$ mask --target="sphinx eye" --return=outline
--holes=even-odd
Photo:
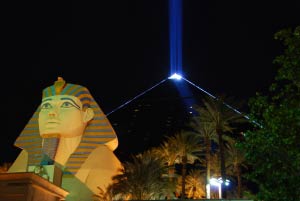
[[[51,109],[52,107],[52,105],[51,104],[46,102],[47,103],[43,103],[41,106],[41,109]]]
[[[78,109],[79,108],[72,103],[67,101],[66,101],[62,103],[61,107],[64,108],[70,108],[74,107]]]

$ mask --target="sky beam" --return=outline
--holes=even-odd
[[[172,74],[177,73],[181,74],[182,70],[182,1],[180,0],[169,0],[169,30],[170,50],[170,75],[174,75]]]
[[[124,103],[111,111],[112,112],[107,113],[106,116],[108,116],[112,113],[120,109],[128,104],[134,100],[138,98],[143,95],[149,91],[150,91],[167,80],[168,79],[163,79],[163,80],[154,85],[146,90],[142,92],[136,96],[129,100]]]

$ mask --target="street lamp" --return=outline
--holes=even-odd
[[[222,190],[221,188],[223,181],[221,177],[220,178],[216,179],[218,178],[211,178],[210,181],[210,185],[216,186],[218,187],[219,195],[219,199],[223,198],[222,197]],[[225,181],[225,186],[229,186],[230,182],[227,178]]]

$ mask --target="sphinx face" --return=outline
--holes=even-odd
[[[84,121],[84,117],[85,113],[82,109],[82,103],[77,97],[68,95],[54,95],[56,96],[47,97],[43,99],[40,107],[41,109],[39,113],[38,124],[39,122],[39,131],[41,136],[45,137],[53,135],[57,135],[61,137],[74,137],[82,135],[86,126],[86,121]]]

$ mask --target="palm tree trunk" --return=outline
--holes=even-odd
[[[209,189],[210,189],[210,174],[211,165],[210,154],[211,144],[210,140],[206,138],[206,165],[206,184]],[[206,187],[206,198],[210,198],[210,190],[209,191]]]
[[[221,177],[223,182],[222,182],[221,186],[222,194],[222,198],[226,198],[227,197],[226,192],[226,188],[225,184],[226,176],[225,161],[224,152],[224,147],[222,135],[222,130],[217,128],[216,131],[218,135],[219,146],[220,150],[220,159]]]
[[[185,184],[186,172],[187,156],[185,155],[186,156],[182,156],[182,192],[181,199],[185,199]]]
[[[173,165],[168,165],[168,173],[169,181],[172,182],[174,178],[175,170],[175,165],[171,164]]]
[[[196,187],[191,188],[193,189],[193,192],[192,199],[196,199],[195,198]]]
[[[168,174],[169,182],[172,183],[173,183],[174,179],[175,169],[175,165],[174,164],[170,165],[172,164],[168,164]],[[167,199],[171,199],[171,196],[169,192],[167,194]]]
[[[242,185],[241,181],[242,183],[241,178],[241,173],[239,165],[237,168],[237,173],[236,177],[237,175],[238,187],[238,198],[242,198]]]

